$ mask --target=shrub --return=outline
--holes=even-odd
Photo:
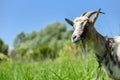
[[[36,49],[32,50],[28,50],[24,56],[26,58],[33,60],[44,60],[50,58],[50,59],[54,59],[56,56],[56,55],[55,51],[51,48],[47,46],[43,45],[40,46]]]
[[[5,55],[2,53],[0,53],[0,61],[6,61],[10,59]]]

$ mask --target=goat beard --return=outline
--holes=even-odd
[[[84,41],[85,40],[81,40],[82,45],[81,50],[82,48],[82,55],[83,59],[86,59],[86,45]]]

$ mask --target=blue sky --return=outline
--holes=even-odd
[[[0,0],[0,38],[2,38],[6,44],[7,44],[11,47],[12,47],[13,41],[16,35],[22,31],[23,31],[26,33],[28,33],[34,30],[37,31],[38,31],[46,25],[51,23],[57,21],[64,23],[66,23],[64,20],[66,17],[72,20],[76,17],[80,16],[83,13],[87,11],[96,10],[100,9],[99,8],[103,9],[101,10],[107,14],[103,15],[100,15],[95,25],[96,29],[103,35],[106,36],[106,35],[111,37],[116,36],[117,36],[120,31],[120,0]],[[70,27],[67,23],[68,28],[70,28]]]

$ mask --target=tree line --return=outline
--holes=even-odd
[[[65,45],[71,41],[71,37],[70,39],[72,32],[72,30],[68,30],[66,25],[59,22],[54,22],[56,23],[49,24],[42,29],[37,32],[38,31],[33,31],[29,33],[20,32],[18,35],[17,34],[14,40],[13,46],[13,50],[11,52],[11,56],[13,59],[32,60],[44,60],[49,58],[52,59],[56,59],[54,58],[59,57],[59,53],[61,49],[63,49]]]

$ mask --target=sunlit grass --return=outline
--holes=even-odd
[[[69,59],[71,58],[66,59],[62,58],[59,58],[53,61],[51,60],[46,61],[42,62],[30,62],[32,63],[25,62],[19,63],[10,61],[4,62],[3,61],[0,65],[0,80],[94,80],[96,79],[97,67],[98,66],[97,63],[93,57],[89,58],[85,60],[80,58],[73,58]],[[101,74],[99,80],[108,80],[108,79],[103,71],[99,74]]]

